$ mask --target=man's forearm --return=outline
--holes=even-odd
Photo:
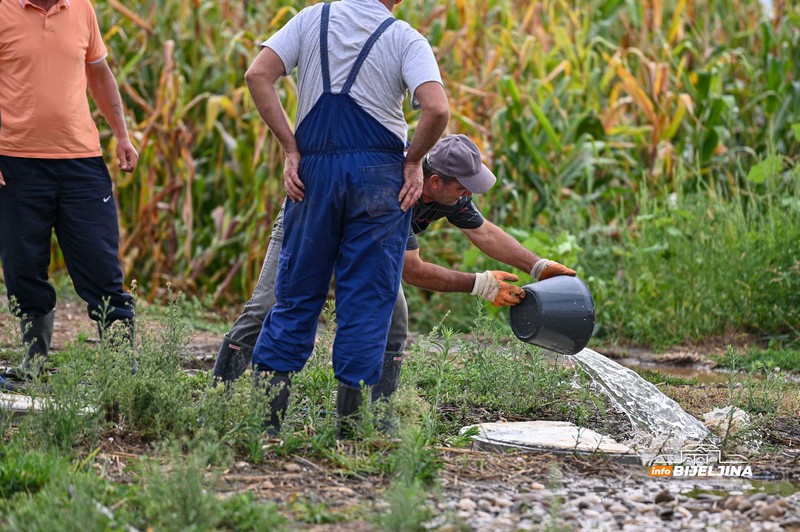
[[[128,137],[128,133],[124,115],[124,111],[117,83],[108,65],[103,60],[103,64],[87,65],[87,78],[90,91],[97,107],[108,123],[115,138],[124,139]]]
[[[472,243],[488,256],[503,263],[527,272],[530,272],[539,257],[523,246],[515,239],[497,226],[486,220],[479,228],[462,230]]]
[[[296,140],[280,101],[275,85],[277,81],[284,73],[284,66],[278,55],[272,50],[264,47],[245,74],[245,81],[255,105],[262,119],[278,140],[285,152],[294,153],[298,151]]]
[[[410,162],[420,162],[425,155],[438,141],[445,129],[449,115],[426,113],[423,112],[418,123],[414,133],[411,145],[408,151],[406,159]]]
[[[247,84],[256,107],[261,117],[278,140],[285,152],[297,152],[298,148],[294,134],[287,120],[274,85],[259,81],[255,82],[248,79]]]
[[[416,95],[420,102],[422,111],[419,121],[415,129],[411,144],[405,159],[410,163],[420,163],[425,155],[437,142],[446,128],[449,118],[449,105],[442,86],[436,82],[428,82],[417,88]]]
[[[440,292],[463,292],[468,293],[473,289],[475,278],[475,274],[461,272],[449,269],[430,263],[423,262],[412,268],[404,267],[403,274],[403,280],[407,283],[422,289]]]

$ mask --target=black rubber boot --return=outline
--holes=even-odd
[[[25,377],[35,377],[40,373],[47,359],[54,329],[54,325],[55,309],[42,316],[30,317],[24,317],[20,322],[24,345],[28,346],[28,350],[22,364],[22,371]]]
[[[273,372],[258,370],[255,374],[255,384],[257,388],[263,391],[269,403],[269,407],[265,414],[264,421],[261,427],[271,436],[279,435],[282,422],[286,414],[290,395],[291,383],[291,378],[289,373]]]
[[[398,388],[401,372],[403,353],[399,352],[386,351],[384,357],[380,380],[376,385],[372,387],[371,396],[371,400],[374,402],[380,399],[387,399],[393,395]]]
[[[226,386],[241,376],[252,362],[253,346],[232,340],[226,335],[223,340],[212,373],[212,386],[216,386],[220,382],[224,382]]]
[[[403,352],[398,352],[386,351],[385,355],[380,380],[371,390],[371,400],[375,405],[376,425],[379,431],[385,434],[393,435],[397,433],[399,424],[392,411],[390,398],[396,391],[399,385],[403,356]]]
[[[356,435],[361,421],[360,410],[363,400],[362,388],[349,386],[339,381],[338,388],[336,406],[339,439],[349,439]]]
[[[8,391],[13,392],[20,391],[23,389],[22,385],[16,384],[2,375],[0,375],[0,391]]]

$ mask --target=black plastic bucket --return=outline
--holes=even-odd
[[[584,282],[576,276],[558,276],[524,286],[527,295],[520,304],[510,307],[510,319],[513,332],[520,340],[561,354],[570,355],[576,354],[586,347],[594,329],[594,303],[590,291]]]

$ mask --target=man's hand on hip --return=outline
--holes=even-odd
[[[421,196],[423,181],[423,175],[421,162],[417,163],[411,163],[407,161],[403,164],[404,182],[398,198],[401,204],[401,210],[405,212],[412,208]]]
[[[561,275],[575,276],[577,272],[557,262],[546,259],[539,259],[534,265],[530,273],[532,277],[540,281]]]
[[[0,171],[0,187],[4,187],[6,185],[5,181],[3,177],[2,171]]]
[[[284,183],[287,194],[290,200],[294,202],[303,201],[304,197],[304,184],[299,176],[300,152],[286,152],[284,166]]]

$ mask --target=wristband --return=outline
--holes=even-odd
[[[471,294],[479,296],[492,302],[497,296],[500,290],[500,285],[492,271],[487,270],[482,273],[476,273],[474,285]]]
[[[541,274],[552,261],[542,258],[541,257],[534,265],[530,273],[531,277],[532,277],[538,280]]]

